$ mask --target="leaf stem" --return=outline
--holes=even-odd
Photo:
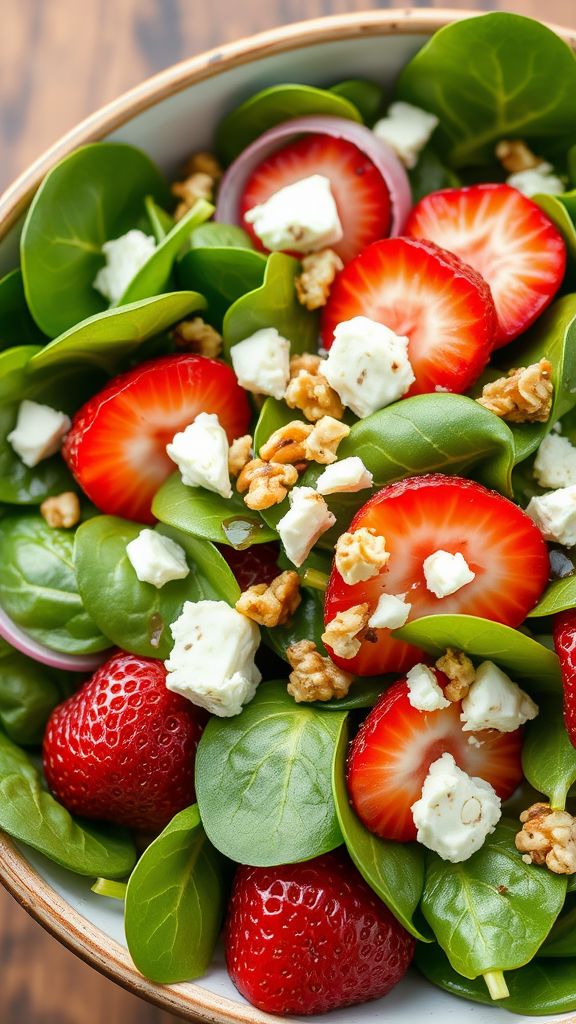
[[[313,568],[306,568],[302,577],[302,582],[303,586],[322,591],[325,591],[327,587],[329,578],[327,574]]]
[[[122,901],[126,898],[127,883],[120,882],[100,877],[95,882],[91,889],[91,891],[98,895]]]
[[[483,975],[485,981],[490,995],[493,1000],[501,1000],[509,997],[510,993],[503,972],[498,970],[485,972]]]

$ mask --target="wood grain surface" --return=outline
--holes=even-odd
[[[0,191],[56,138],[98,107],[151,74],[179,60],[230,40],[292,21],[357,10],[415,6],[494,10],[502,8],[576,28],[576,5],[573,0],[519,0],[466,0],[449,3],[422,2],[418,5],[360,0],[99,0],[0,0]],[[166,1024],[177,1019],[142,1002],[100,977],[45,933],[0,888],[0,963],[2,967],[0,1021],[4,1024],[146,1024]]]

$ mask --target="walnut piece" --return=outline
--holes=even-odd
[[[351,428],[330,416],[324,416],[315,423],[304,444],[304,459],[327,465],[337,461],[337,449],[340,443],[350,432]]]
[[[300,420],[295,420],[274,431],[265,443],[260,449],[259,456],[265,461],[272,461],[284,464],[300,462],[305,459],[305,443],[314,428]]]
[[[515,837],[516,848],[523,853],[524,862],[547,866],[549,870],[556,874],[576,874],[576,819],[566,811],[553,811],[548,803],[536,803],[522,813],[519,818],[524,828]]]
[[[353,676],[338,667],[327,657],[322,656],[318,651],[314,642],[309,640],[302,640],[288,648],[286,654],[293,671],[289,676],[288,693],[298,702],[325,701],[346,696],[353,681]]]
[[[390,555],[386,550],[386,542],[384,537],[376,534],[374,530],[363,527],[353,532],[345,532],[338,538],[335,551],[335,566],[346,584],[350,585],[370,579],[379,574],[388,562]]]
[[[76,492],[64,492],[59,495],[47,498],[40,506],[40,513],[49,527],[56,528],[64,528],[69,529],[75,526],[80,522],[81,516],[81,511],[79,499]]]
[[[178,204],[174,213],[175,221],[180,221],[199,199],[212,200],[214,192],[214,180],[211,175],[201,171],[196,171],[181,181],[174,182],[171,187],[171,193],[181,200]]]
[[[344,611],[340,611],[327,625],[321,639],[337,656],[346,659],[351,659],[357,654],[361,646],[361,639],[358,635],[365,631],[370,617],[370,606],[366,602],[351,607]]]
[[[444,690],[444,696],[452,702],[460,701],[466,697],[475,678],[475,669],[471,660],[464,652],[448,647],[444,655],[437,659],[435,666],[451,680]]]
[[[235,606],[237,611],[263,626],[272,628],[276,626],[285,624],[294,613],[301,602],[300,587],[300,579],[296,571],[285,571],[278,576],[269,584],[264,583],[252,585],[242,593]]]
[[[509,174],[513,174],[538,167],[542,163],[542,159],[536,156],[522,140],[501,140],[497,145],[495,151],[495,155],[505,169]]]
[[[343,269],[343,263],[339,256],[332,249],[328,248],[305,256],[302,261],[302,273],[295,279],[295,285],[298,301],[309,310],[315,310],[324,306],[328,300],[331,286],[337,273]]]
[[[506,376],[486,385],[483,390],[482,395],[477,401],[491,412],[509,422],[521,423],[538,422],[546,422],[549,418],[552,404],[553,386],[551,379],[552,366],[548,360],[543,358],[537,364],[510,370]]]
[[[216,182],[222,177],[223,171],[219,162],[215,156],[209,152],[205,151],[201,151],[194,154],[189,158],[184,166],[184,175],[189,176],[198,172],[204,173],[209,176]]]
[[[235,439],[229,447],[228,464],[229,474],[235,477],[239,475],[242,470],[252,458],[252,446],[253,440],[251,435],[247,434]]]
[[[253,459],[242,468],[237,480],[237,488],[238,492],[245,495],[244,500],[246,505],[253,510],[261,510],[280,503],[286,497],[289,487],[293,486],[298,480],[298,471],[294,466],[271,462],[265,462],[260,459]]]
[[[200,317],[196,317],[191,320],[182,321],[173,328],[172,335],[176,349],[196,353],[209,358],[217,358],[220,354],[223,342],[222,337],[212,326],[208,324]]]
[[[293,357],[290,362],[290,378],[284,398],[289,408],[297,408],[301,410],[307,419],[314,422],[327,415],[340,420],[344,412],[344,408],[338,394],[330,386],[320,370],[322,360],[317,356],[306,355]]]

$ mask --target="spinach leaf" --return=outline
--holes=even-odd
[[[136,966],[148,979],[163,984],[184,981],[201,976],[210,964],[220,929],[225,903],[220,855],[209,844],[201,824],[197,806],[193,805],[177,814],[163,831],[146,849],[130,877],[126,894],[125,925],[128,948]]]
[[[461,186],[461,182],[454,172],[445,166],[430,144],[422,152],[415,167],[408,172],[411,188],[413,202],[417,203],[420,199],[432,192],[448,188],[457,188]]]
[[[554,223],[562,235],[566,243],[568,259],[573,271],[576,260],[576,227],[561,196],[554,196],[546,194],[533,196],[533,199]]]
[[[54,674],[46,667],[15,651],[3,657],[0,662],[0,724],[10,739],[19,744],[29,746],[41,744],[47,719],[53,709],[62,699],[60,687]]]
[[[109,826],[100,826],[79,822],[42,787],[40,774],[25,753],[0,732],[0,828],[13,838],[34,848],[57,864],[80,875],[118,878],[127,875],[136,861],[136,851],[132,839],[125,830]]]
[[[185,579],[171,581],[159,589],[150,584],[139,581],[126,553],[126,545],[138,536],[144,526],[111,516],[97,516],[88,520],[77,530],[74,548],[74,564],[80,596],[87,613],[113,643],[134,654],[165,659],[173,646],[169,626],[179,615],[185,601],[226,600],[233,604],[239,595],[239,589],[229,567],[215,547],[164,526],[157,527],[159,531],[179,543],[187,553],[190,571]],[[199,569],[195,559],[199,553],[204,570],[210,562],[208,574]]]
[[[0,353],[0,402],[13,402],[29,396],[27,392],[30,382],[27,373],[27,367],[32,357],[41,351],[41,346],[35,345],[22,345],[6,349]]]
[[[316,590],[302,588],[301,592],[302,600],[297,610],[287,623],[264,631],[263,640],[282,658],[287,661],[286,652],[287,648],[304,639],[313,640],[321,654],[325,655],[326,651],[321,639],[324,628],[323,612],[324,608],[324,594]]]
[[[379,83],[366,79],[348,79],[330,86],[329,91],[348,100],[358,111],[366,124],[371,125],[378,117],[383,105],[385,93],[383,88]]]
[[[154,498],[152,506],[153,514],[162,522],[192,536],[235,547],[242,548],[276,539],[276,533],[265,525],[259,514],[248,509],[240,496],[234,491],[231,499],[224,499],[219,495],[199,487],[190,487],[183,484],[179,473],[174,473],[161,487]]]
[[[44,460],[34,467],[27,467],[16,454],[7,439],[16,424],[19,406],[18,402],[0,406],[0,502],[19,505],[36,505],[42,502],[45,498],[74,488],[73,480],[64,462],[59,454]]]
[[[569,790],[576,780],[576,750],[571,744],[565,727],[560,703],[550,701],[541,707],[539,716],[527,726],[522,753],[522,763],[525,776],[534,788],[547,795],[552,806],[557,809],[564,809]]]
[[[224,224],[219,222],[209,221],[193,229],[189,241],[190,247],[194,249],[217,248],[232,248],[253,250],[253,243],[248,233],[238,226],[233,224]]]
[[[230,306],[247,293],[259,289],[263,282],[266,265],[266,256],[248,248],[239,248],[227,246],[209,246],[193,248],[178,263],[178,277],[180,285],[184,288],[192,288],[206,297],[207,307],[206,319],[220,329],[225,315]],[[205,225],[217,227],[221,225]]]
[[[5,349],[17,345],[43,345],[46,339],[33,320],[26,304],[23,285],[22,274],[20,270],[14,270],[0,280],[0,349]]]
[[[414,620],[394,632],[394,636],[436,655],[443,653],[448,646],[458,647],[473,658],[492,660],[530,691],[559,692],[561,688],[559,663],[556,654],[525,634],[506,625],[470,615],[433,615]]]
[[[358,110],[349,100],[330,91],[300,84],[282,84],[267,88],[253,95],[225,116],[216,131],[216,149],[224,163],[230,163],[252,142],[269,129],[285,121],[308,115],[327,115],[361,122],[362,118]]]
[[[383,840],[366,829],[351,808],[345,781],[345,765],[349,739],[347,729],[342,728],[333,764],[333,794],[339,823],[347,849],[353,862],[366,881],[409,933],[424,941],[429,941],[414,923],[413,916],[419,904],[424,888],[425,860],[423,847],[414,843],[404,844]]]
[[[232,304],[224,317],[223,330],[225,354],[229,356],[231,347],[264,327],[273,327],[290,342],[292,355],[316,350],[318,342],[318,316],[308,310],[297,301],[294,280],[300,270],[300,262],[285,254],[274,252],[268,257],[263,282],[260,287],[243,295]]]
[[[169,203],[169,192],[165,181],[149,157],[139,150],[122,143],[101,142],[82,147],[60,161],[45,178],[30,207],[21,236],[21,257],[25,291],[32,316],[44,333],[53,339],[85,319],[105,310],[107,302],[93,287],[94,278],[103,264],[102,245],[136,227],[144,212],[144,199],[149,194],[161,204]]]
[[[359,709],[367,709],[373,707],[387,688],[398,677],[386,676],[379,677],[366,677],[356,680],[353,684],[347,696],[339,699],[334,699],[324,702],[314,702],[310,706],[317,707],[325,711],[345,711]]]
[[[558,958],[571,957],[576,959],[576,907],[572,907],[569,911],[558,918],[549,935],[537,954],[538,958]]]
[[[110,646],[108,639],[100,632],[84,608],[78,592],[73,565],[74,535],[68,531],[50,528],[39,515],[9,516],[0,521],[0,563],[3,567],[0,577],[0,604],[10,617],[34,639],[57,651],[70,654],[87,654],[105,649]]]
[[[296,704],[286,690],[286,682],[261,684],[252,702],[235,718],[211,718],[201,738],[196,757],[196,792],[202,823],[213,845],[231,859],[243,864],[266,866],[307,860],[337,847],[342,843],[331,788],[331,766],[339,736],[346,720],[346,713],[324,713],[316,709]]]
[[[528,619],[552,615],[570,608],[576,607],[576,576],[569,576],[562,579],[552,581],[547,588],[538,603],[528,615]]]
[[[157,244],[161,243],[174,227],[174,221],[173,217],[154,201],[152,196],[145,197],[145,209]]]
[[[514,14],[500,12],[455,22],[438,31],[404,68],[397,83],[397,97],[436,114],[441,120],[434,137],[435,146],[455,168],[489,161],[497,141],[503,138],[522,138],[532,144],[536,152],[562,152],[576,135],[576,113],[573,102],[576,86],[576,63],[571,49],[551,30],[531,19]]]

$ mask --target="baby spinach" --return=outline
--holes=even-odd
[[[55,676],[48,668],[15,651],[4,656],[0,662],[0,723],[7,735],[16,743],[27,746],[41,743],[47,719],[52,710],[62,699],[61,689]]]
[[[13,838],[34,848],[60,866],[81,875],[120,878],[129,873],[136,861],[136,850],[129,834],[123,829],[80,823],[42,787],[40,774],[25,753],[0,732],[0,828]]]
[[[42,350],[41,346],[33,345],[21,345],[6,349],[0,353],[0,403],[14,402],[28,396],[28,391],[30,384],[30,380],[27,374],[27,368],[31,358]]]
[[[576,86],[576,61],[570,48],[551,30],[531,19],[508,13],[499,12],[454,22],[438,31],[404,68],[397,83],[397,97],[436,114],[441,121],[434,135],[434,145],[455,168],[489,161],[498,140],[505,138],[523,138],[538,152],[563,151],[576,135],[576,113],[573,103]]]
[[[212,844],[231,859],[243,864],[266,866],[307,860],[342,844],[331,788],[331,767],[338,739],[346,720],[346,714],[334,712],[326,714],[314,708],[296,704],[286,690],[286,682],[261,683],[254,699],[238,716],[231,718],[211,718],[201,738],[196,757],[196,792],[202,823]]]
[[[125,925],[128,948],[136,967],[150,980],[164,984],[184,981],[201,976],[210,964],[218,936],[224,911],[224,889],[220,855],[210,845],[203,830],[197,806],[193,805],[177,814],[163,831],[146,849],[130,877],[126,894]]]
[[[576,576],[569,576],[562,579],[552,581],[547,588],[538,603],[528,615],[529,618],[536,617],[542,617],[555,614],[570,608],[576,607]]]
[[[362,118],[357,108],[346,98],[334,92],[301,84],[280,84],[265,89],[253,95],[225,116],[218,127],[216,135],[216,149],[225,163],[230,163],[252,142],[269,129],[280,123],[307,115],[333,116],[361,122]]]
[[[109,647],[109,641],[99,630],[84,608],[78,591],[73,565],[74,535],[68,531],[50,528],[39,515],[8,516],[0,521],[0,563],[3,567],[0,577],[0,604],[10,617],[34,639],[57,651],[70,654],[85,654],[99,651]]]
[[[26,467],[7,440],[8,436],[15,427],[18,413],[19,403],[12,403],[0,407],[0,501],[17,505],[37,505],[47,497],[73,488],[73,480],[61,457],[57,455],[42,461],[36,467]]]
[[[541,706],[539,716],[527,726],[522,755],[522,763],[525,776],[534,788],[547,795],[552,806],[557,809],[564,809],[570,788],[576,781],[576,750],[570,742],[564,723],[560,702],[547,701],[545,706]]]
[[[264,640],[282,659],[287,660],[286,649],[301,640],[313,640],[321,654],[327,654],[320,636],[324,631],[324,595],[320,591],[301,588],[302,601],[294,614],[286,624],[265,630]]]
[[[253,243],[248,233],[238,226],[233,224],[226,224],[213,221],[209,221],[193,229],[189,241],[190,247],[195,249],[216,248],[225,248],[248,249],[253,250]]]
[[[576,227],[565,204],[562,200],[562,196],[556,196],[545,194],[533,196],[533,199],[554,223],[562,235],[566,243],[568,258],[573,270],[576,259]]]
[[[161,243],[174,227],[174,219],[170,214],[155,202],[152,196],[145,197],[145,207],[152,231],[157,244]]]
[[[374,706],[380,697],[394,679],[394,677],[380,676],[382,677],[365,677],[354,681],[347,696],[339,699],[335,698],[325,702],[315,702],[311,705],[325,711],[344,711],[360,709],[368,709]]]
[[[77,530],[74,548],[74,564],[80,596],[87,613],[113,643],[134,654],[165,659],[173,646],[169,626],[179,615],[185,601],[226,600],[233,604],[239,595],[239,588],[227,564],[216,548],[165,526],[157,527],[158,531],[179,543],[187,552],[190,574],[184,579],[171,581],[159,589],[150,584],[139,581],[126,553],[126,545],[137,537],[143,526],[113,516],[97,516],[88,520]],[[202,561],[202,569],[197,564],[198,556]]]
[[[567,957],[576,958],[576,907],[572,907],[557,920],[543,945],[538,952],[538,958],[551,958]]]
[[[147,155],[139,150],[123,143],[102,142],[82,147],[60,161],[45,178],[30,207],[23,229],[21,240],[22,269],[27,300],[32,316],[44,333],[53,338],[105,309],[107,302],[93,287],[94,278],[104,262],[102,247],[105,242],[118,237],[137,226],[144,213],[144,199],[149,194],[160,203],[169,203],[169,193],[165,180]]]
[[[223,325],[224,349],[228,356],[232,346],[265,327],[275,327],[280,335],[289,340],[292,355],[316,350],[318,335],[318,316],[308,310],[297,301],[294,281],[300,270],[300,262],[284,253],[270,253],[267,261],[262,285],[254,290],[243,295],[232,304],[225,315]]]
[[[460,187],[461,183],[456,174],[443,163],[430,144],[422,152],[415,167],[408,172],[414,204],[430,193],[442,189]]]
[[[15,345],[26,345],[43,344],[46,339],[33,320],[26,304],[23,285],[22,274],[20,270],[14,270],[0,280],[0,349],[5,349]]]
[[[383,87],[377,82],[366,79],[348,79],[330,86],[329,91],[348,100],[357,109],[365,123],[371,125],[378,117],[383,105],[385,93]]]
[[[260,288],[263,282],[266,265],[266,256],[249,248],[240,248],[222,245],[193,248],[183,256],[178,265],[178,279],[182,287],[197,290],[206,298],[207,306],[206,319],[220,329],[225,315],[230,306],[247,293]],[[221,225],[205,225],[217,227]]]
[[[161,486],[153,501],[152,512],[160,521],[185,533],[203,539],[240,548],[277,539],[275,532],[267,526],[258,513],[248,509],[241,497],[234,491],[231,499],[224,499],[219,495],[199,487],[190,487],[183,484],[179,473],[175,473]]]

